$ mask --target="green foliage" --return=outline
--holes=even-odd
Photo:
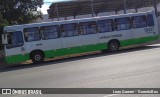
[[[43,0],[0,0],[0,12],[2,13],[3,17],[4,18],[8,21],[10,25],[14,23],[12,22],[16,22],[15,21],[19,24],[21,24],[30,23],[34,21],[38,18],[41,18],[42,16],[42,15],[41,11],[36,10],[39,8],[37,7],[41,7],[43,3]]]
[[[1,35],[3,32],[3,28],[4,26],[8,26],[9,24],[7,20],[3,19],[1,12],[0,14],[0,51],[2,49],[2,45],[1,42],[2,44],[1,39]]]
[[[3,27],[6,26],[10,25],[15,24],[16,21],[19,24],[25,24],[34,22],[36,19],[41,18],[42,18],[42,15],[41,11],[36,10],[39,8],[43,5],[43,0],[0,0],[0,49],[2,48],[1,41],[1,35],[3,31]]]

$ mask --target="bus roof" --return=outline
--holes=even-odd
[[[57,25],[69,23],[74,23],[75,21],[78,22],[89,21],[94,19],[98,19],[97,20],[108,18],[109,20],[110,18],[113,19],[117,17],[118,17],[133,16],[139,14],[139,15],[149,13],[153,13],[154,11],[153,9],[152,11],[142,12],[134,13],[122,14],[116,15],[104,16],[100,16],[88,18],[74,19],[67,20],[57,21],[48,22],[36,23],[26,24],[18,25],[8,26],[4,27],[4,30],[17,30],[25,28],[34,27],[46,26],[53,25]]]

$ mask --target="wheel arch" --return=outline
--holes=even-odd
[[[41,52],[45,58],[45,54],[43,50],[37,49],[36,50],[32,50],[29,55],[30,59],[31,59],[32,54],[36,52]]]
[[[119,45],[119,47],[121,47],[120,42],[118,39],[113,39],[109,40],[109,41],[107,45],[109,45],[111,42],[116,41]]]

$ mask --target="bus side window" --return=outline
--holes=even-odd
[[[67,37],[78,36],[79,34],[78,28],[78,24],[76,23],[72,23],[70,24],[64,24],[60,26],[61,32],[62,37]]]
[[[154,21],[153,16],[154,15],[151,14],[147,15],[147,23],[149,27],[154,26]]]
[[[118,18],[114,20],[115,25],[115,29],[118,31],[123,30],[127,30],[131,28],[130,19],[131,18],[126,17],[124,18]]]
[[[53,25],[55,26],[45,26],[41,27],[41,29],[42,39],[45,40],[50,39],[54,39],[59,38],[59,26],[57,25]]]
[[[97,27],[96,22],[92,21],[88,21],[90,22],[81,22],[79,25],[80,34],[82,35],[93,34],[97,33]]]
[[[133,29],[138,28],[148,27],[147,26],[146,16],[144,15],[141,16],[137,16],[131,17],[131,20]]]
[[[114,24],[112,19],[108,19],[110,20],[100,20],[97,22],[98,30],[99,33],[111,32],[114,31]]]
[[[39,28],[37,27],[34,27],[30,28],[25,28],[24,30],[24,34],[25,40],[26,42],[37,41],[41,39],[40,32],[39,33]]]

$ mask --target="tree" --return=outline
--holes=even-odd
[[[37,9],[43,5],[43,0],[0,0],[0,10],[4,19],[6,19],[9,23],[10,24],[11,24],[16,21],[19,24],[31,23],[32,22],[38,18],[42,18],[42,14],[41,11],[40,11]]]
[[[2,14],[0,12],[0,32],[1,32],[3,27],[9,25],[8,21],[2,17]]]
[[[42,18],[42,12],[37,9],[43,5],[43,0],[0,0],[0,49],[1,47],[1,35],[3,31],[3,27],[9,25],[11,25],[16,22],[19,24],[23,24],[30,23],[34,21],[38,18]]]
[[[2,48],[1,39],[1,35],[3,31],[3,27],[8,25],[10,24],[6,21],[8,20],[3,19],[1,12],[0,15],[0,51]]]

